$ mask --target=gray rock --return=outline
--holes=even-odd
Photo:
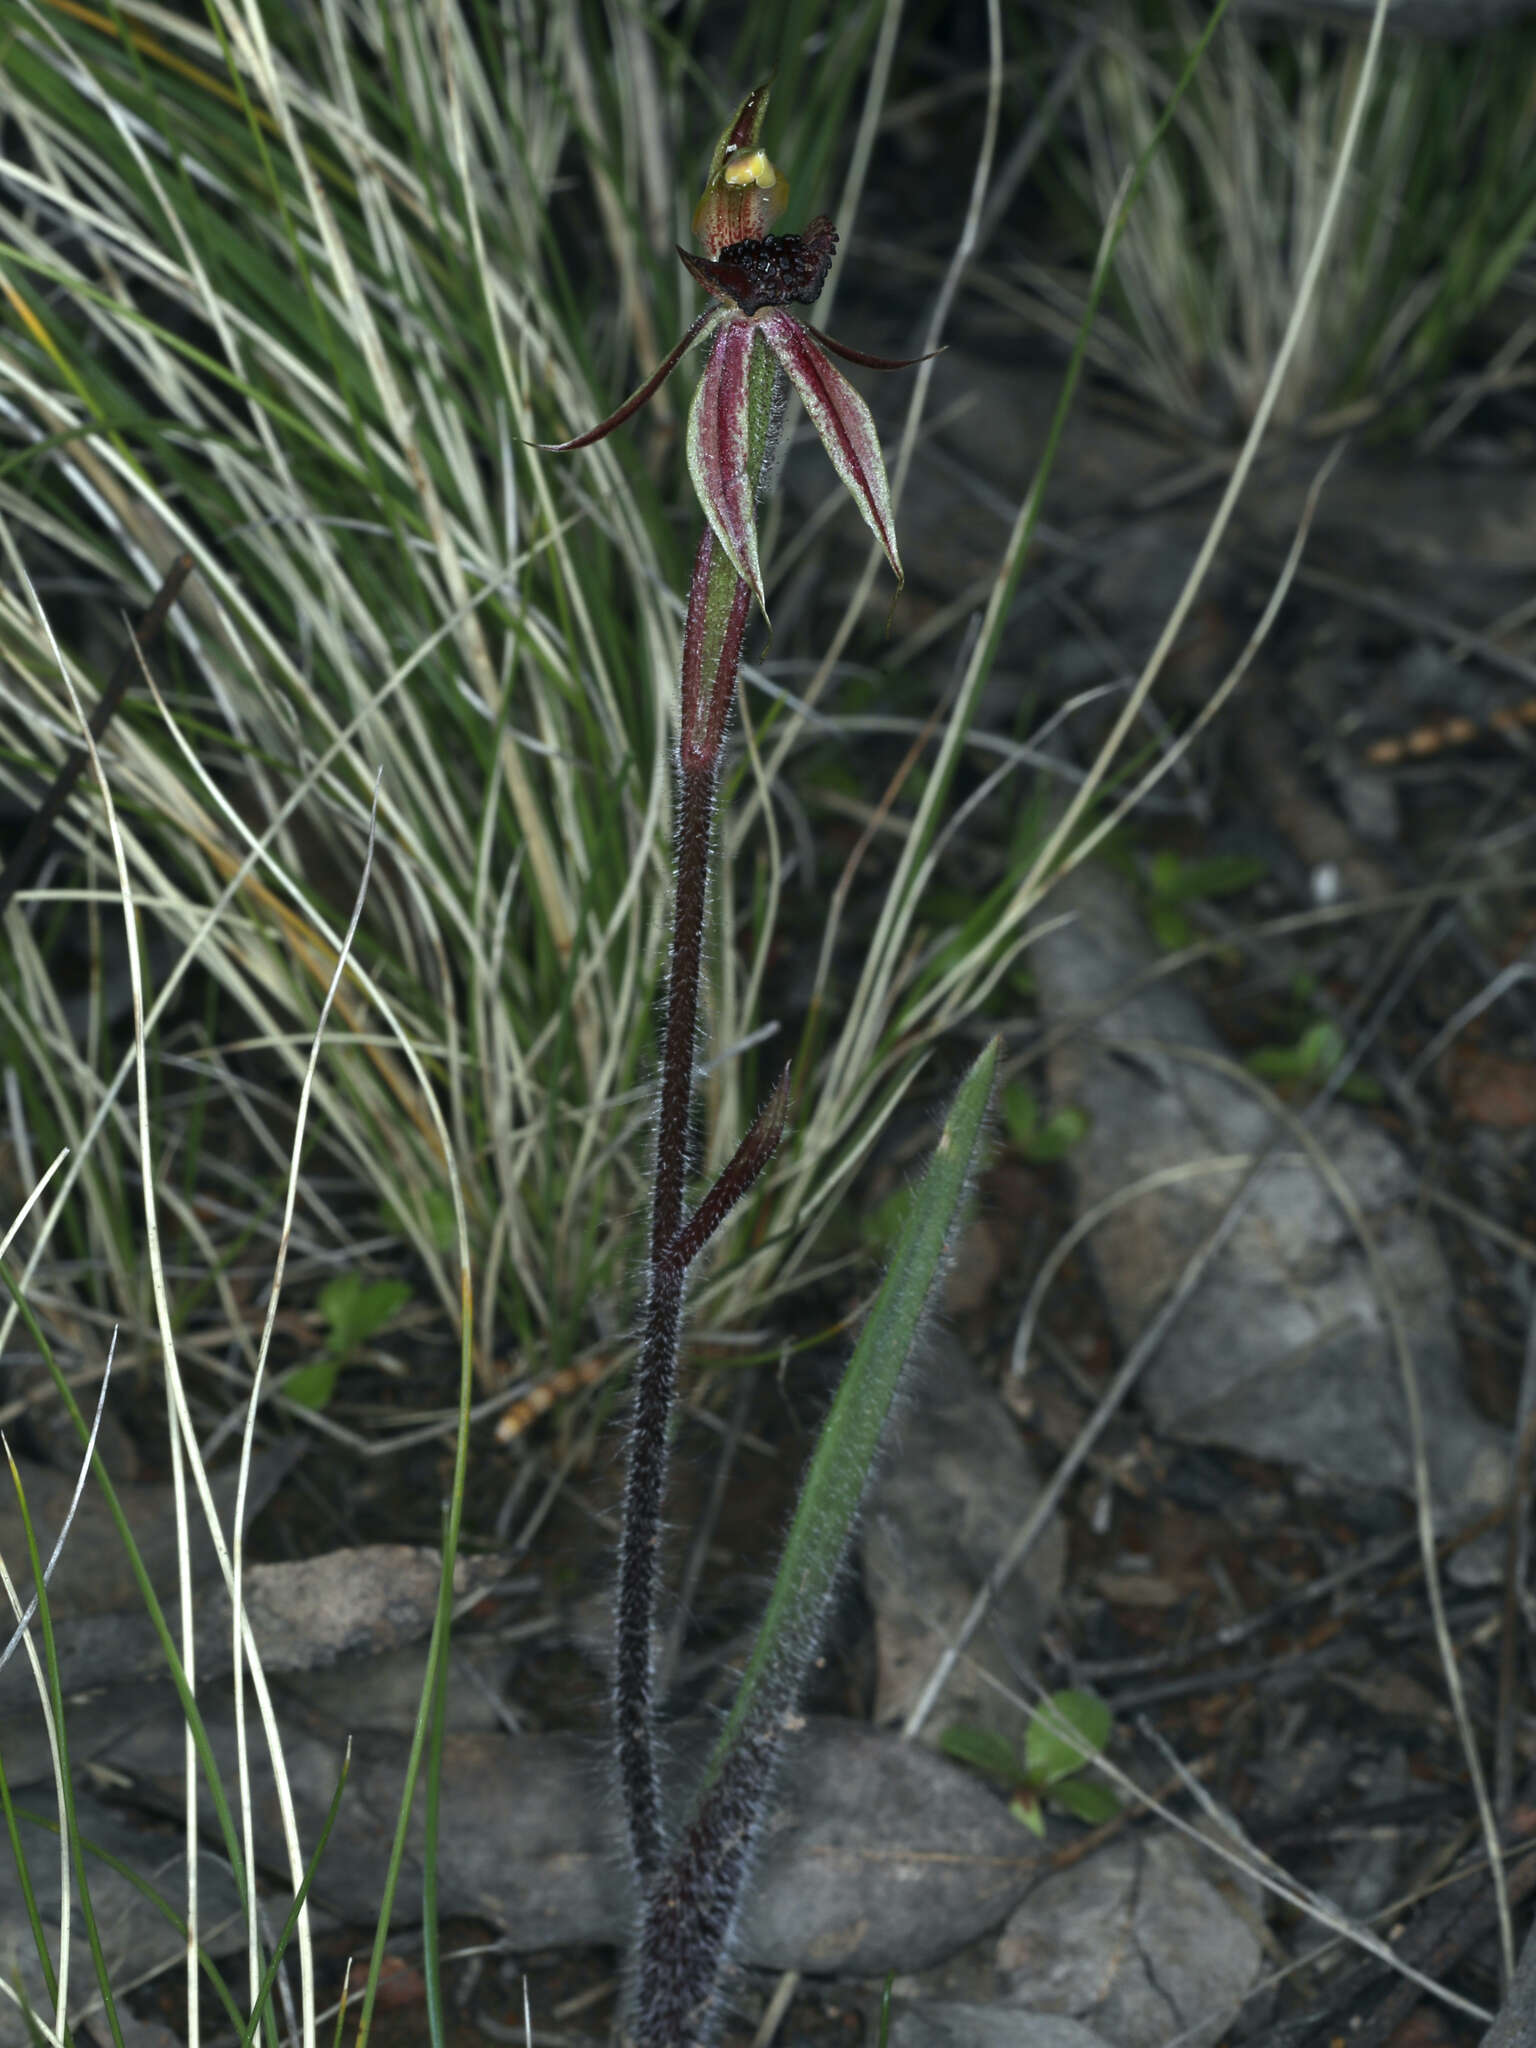
[[[894,2009],[890,2033],[890,2048],[1106,2048],[1101,2038],[1079,2022],[1061,2016],[1026,2012],[1015,2008],[960,2003],[932,2004]]]
[[[416,1640],[429,1634],[435,1611],[440,1564],[436,1551],[381,1544],[332,1553],[310,1560],[247,1567],[245,1607],[269,1673],[293,1705],[301,1701],[350,1732],[365,1727],[410,1732],[419,1702],[427,1649]],[[74,1762],[101,1761],[139,1723],[176,1723],[179,1712],[159,1636],[143,1607],[62,1615],[53,1625],[62,1689],[71,1702],[70,1739]],[[0,1688],[0,1750],[13,1789],[52,1780],[52,1760],[26,1655],[18,1650]],[[497,1727],[495,1692],[506,1656],[494,1643],[471,1638],[453,1654],[459,1681],[450,1694],[450,1726]],[[199,1588],[195,1600],[196,1667],[202,1686],[228,1672],[232,1662],[232,1606],[220,1578]],[[454,1577],[460,1598],[497,1582],[501,1568],[488,1560],[460,1559]],[[167,1606],[168,1625],[180,1643],[179,1602]]]
[[[1536,1929],[1526,1937],[1508,1997],[1489,2032],[1485,2035],[1482,2048],[1536,2048]]]
[[[125,1609],[141,1610],[139,1589],[106,1500],[93,1480],[87,1481],[67,1540],[49,1585],[50,1605],[55,1620]],[[117,1499],[152,1582],[163,1600],[175,1586],[176,1532],[172,1487],[168,1484],[126,1483],[116,1486]],[[40,1556],[46,1564],[74,1492],[74,1474],[17,1459]],[[23,1600],[29,1597],[26,1527],[12,1486],[0,1490],[0,1554],[9,1560]],[[303,1453],[300,1444],[259,1452],[253,1460],[246,1505],[247,1524]],[[190,1544],[194,1580],[215,1568],[216,1558],[200,1506],[193,1497],[190,1509]],[[230,1466],[212,1477],[209,1488],[229,1534],[239,1474]]]
[[[1140,1393],[1157,1426],[1169,1434],[1307,1468],[1330,1479],[1412,1490],[1404,1393],[1382,1302],[1352,1227],[1310,1162],[1292,1149],[1273,1167],[1144,1374]],[[1045,1018],[1054,1027],[1079,1019],[1051,1059],[1052,1090],[1090,1111],[1093,1127],[1069,1157],[1081,1211],[1152,1171],[1263,1151],[1275,1128],[1255,1094],[1198,1062],[1221,1046],[1195,999],[1164,977],[1136,986],[1156,960],[1125,889],[1104,870],[1078,870],[1049,899],[1050,914],[1071,920],[1043,933],[1030,953]],[[1462,1385],[1451,1276],[1432,1228],[1415,1206],[1413,1175],[1396,1147],[1361,1111],[1336,1103],[1316,1123],[1317,1138],[1361,1207],[1402,1310],[1422,1401],[1436,1506],[1459,1521],[1503,1500],[1506,1460],[1502,1435],[1476,1413]],[[1222,1217],[1243,1176],[1229,1171],[1200,1174],[1115,1209],[1094,1232],[1092,1246],[1111,1318],[1127,1347],[1145,1327],[1187,1261]]]
[[[755,1883],[743,1920],[739,1959],[759,1965],[862,1976],[929,1968],[1003,1920],[1037,1874],[1042,1847],[1014,1822],[1001,1801],[971,1773],[922,1747],[853,1723],[817,1717],[789,1747],[777,1808],[765,1831]]]
[[[1257,1907],[1221,1864],[1178,1835],[1161,1834],[1118,1840],[1076,1866],[1045,1880],[1012,1916],[998,1944],[997,1961],[1012,1996],[1031,2009],[1057,2012],[1087,2021],[1111,2048],[1160,2048],[1176,2035],[1187,2048],[1213,2048],[1263,1970]]]
[[[429,1634],[435,1614],[441,1565],[437,1551],[391,1543],[351,1548],[295,1561],[245,1567],[243,1605],[268,1675],[326,1670],[350,1662],[354,1699],[362,1660],[373,1660]],[[99,1611],[67,1613],[54,1619],[55,1644],[65,1693],[163,1678],[167,1670],[158,1632],[142,1604]],[[196,1663],[200,1681],[226,1673],[232,1664],[232,1603],[220,1576],[198,1590],[195,1602]],[[502,1575],[499,1565],[483,1559],[459,1559],[455,1568],[455,1595],[460,1599],[493,1586]],[[180,1643],[180,1602],[165,1603],[172,1636]],[[17,1682],[8,1668],[6,1702],[15,1696]],[[19,1654],[11,1660],[19,1675],[26,1663]]]
[[[870,1495],[862,1547],[864,1585],[875,1616],[877,1653],[876,1724],[887,1725],[902,1720],[1041,1488],[1030,1453],[1006,1407],[952,1340],[940,1340],[899,1417],[893,1450]],[[923,1732],[931,1743],[953,1722],[979,1725],[1021,1741],[1028,1709],[1016,1704],[1021,1666],[1032,1660],[1043,1623],[1060,1592],[1065,1548],[1061,1527],[1054,1526],[1003,1590],[944,1690]]]
[[[93,1857],[87,1864],[86,1876],[110,1980],[118,1987],[158,1968],[169,1968],[185,1955],[184,1941],[136,1887],[105,1862]],[[121,1857],[150,1881],[163,1899],[185,1911],[185,1841],[179,1829],[151,1828],[103,1803],[81,1786],[75,1796],[81,1835],[104,1852]],[[0,1859],[0,1967],[10,1985],[20,1987],[36,2012],[52,2024],[55,2009],[47,1996],[17,1874],[8,1848]],[[244,1926],[233,1881],[223,1857],[209,1853],[200,1858],[199,1881],[204,1946],[217,1957],[244,1947]],[[57,1836],[22,1819],[19,1831],[40,1918],[57,1960],[61,1865]],[[100,2038],[110,2038],[100,2012],[95,1970],[79,1906],[78,1874],[74,1876],[68,2012],[74,2022],[95,2011]],[[25,2048],[34,2039],[14,2002],[0,1997],[0,2048]]]
[[[929,1966],[999,1925],[1036,1876],[1041,1848],[975,1776],[923,1747],[840,1720],[815,1718],[789,1739],[735,1953],[747,1964],[869,1976]],[[489,1918],[516,1948],[627,1943],[634,1914],[618,1806],[605,1753],[575,1736],[465,1733],[445,1739],[441,1787],[439,1897],[443,1915]],[[367,1732],[353,1743],[351,1776],[313,1889],[317,1905],[347,1921],[372,1921],[396,1816],[407,1743]],[[143,1721],[97,1754],[121,1794],[173,1811],[180,1797],[182,1737],[172,1716]],[[285,1755],[302,1837],[312,1844],[340,1776],[343,1735],[316,1717],[285,1734]],[[262,1762],[254,1786],[259,1858],[269,1867],[284,1868],[274,1787]],[[672,1732],[668,1776],[684,1785],[713,1740],[713,1728],[693,1727]],[[226,1783],[233,1777],[234,1744],[231,1714],[204,1700],[205,1726]],[[410,1828],[399,1897],[401,1905],[421,1894],[421,1802]]]

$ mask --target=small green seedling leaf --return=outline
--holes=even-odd
[[[1147,868],[1148,920],[1154,939],[1162,951],[1179,951],[1193,942],[1196,932],[1181,906],[1195,901],[1212,899],[1243,892],[1267,873],[1266,863],[1252,856],[1220,854],[1192,862],[1168,850],[1154,854]]]
[[[1059,1160],[1086,1135],[1091,1126],[1089,1114],[1076,1104],[1065,1104],[1042,1123],[1037,1099],[1026,1083],[1015,1081],[1006,1085],[1002,1092],[1001,1105],[1004,1124],[1011,1142],[1033,1164],[1050,1164]]]
[[[1098,1780],[1085,1777],[1074,1777],[1057,1783],[1050,1790],[1049,1796],[1054,1803],[1089,1825],[1099,1826],[1115,1818],[1121,1810],[1119,1799],[1111,1787]]]
[[[1175,852],[1161,850],[1152,857],[1148,870],[1148,883],[1153,899],[1162,902],[1176,902],[1181,896],[1180,882],[1185,864]]]
[[[324,1410],[332,1399],[343,1361],[339,1356],[324,1356],[308,1364],[295,1368],[286,1374],[282,1381],[282,1393],[289,1399],[304,1407],[318,1411]]]
[[[1262,1047],[1250,1055],[1247,1063],[1252,1071],[1266,1078],[1314,1083],[1325,1082],[1344,1054],[1343,1036],[1329,1020],[1321,1020],[1305,1029],[1293,1044]]]
[[[1038,1134],[1028,1155],[1035,1163],[1048,1164],[1060,1160],[1086,1136],[1091,1126],[1091,1119],[1086,1111],[1076,1104],[1067,1104],[1052,1114]]]
[[[318,1309],[329,1331],[317,1358],[285,1374],[281,1389],[287,1398],[313,1410],[324,1410],[332,1399],[341,1369],[364,1344],[377,1335],[410,1300],[412,1290],[406,1281],[395,1279],[368,1280],[358,1273],[336,1276],[322,1291]]]
[[[1190,862],[1169,851],[1154,855],[1149,867],[1149,886],[1154,899],[1167,903],[1206,900],[1243,892],[1267,874],[1266,862],[1253,856],[1221,854]]]
[[[1193,927],[1185,913],[1174,903],[1154,899],[1149,910],[1149,924],[1155,943],[1162,952],[1176,952],[1182,950],[1193,942],[1195,936]]]
[[[1345,1050],[1343,1035],[1336,1025],[1325,1019],[1313,1024],[1301,1036],[1296,1047],[1299,1071],[1306,1077],[1324,1080],[1342,1060]]]
[[[1111,1710],[1093,1694],[1068,1689],[1051,1695],[1043,1707],[1032,1716],[1026,1734],[1025,1758],[1028,1777],[1033,1784],[1048,1788],[1082,1769],[1084,1762],[1106,1748],[1112,1724]]]
[[[381,1331],[411,1298],[410,1284],[400,1279],[367,1280],[360,1274],[348,1273],[331,1280],[320,1294],[319,1311],[329,1328],[326,1350],[344,1357]]]
[[[1261,1078],[1310,1087],[1322,1087],[1342,1061],[1346,1051],[1344,1035],[1330,1019],[1319,1019],[1304,1029],[1293,1044],[1260,1047],[1247,1057],[1246,1066]],[[1371,1103],[1381,1100],[1381,1088],[1373,1076],[1358,1073],[1347,1076],[1339,1092],[1356,1102]]]
[[[1095,1827],[1118,1815],[1121,1805],[1112,1788],[1080,1774],[1086,1761],[1106,1748],[1111,1728],[1111,1710],[1092,1694],[1069,1690],[1052,1695],[1033,1716],[1026,1733],[1026,1756],[1022,1763],[1009,1743],[997,1733],[960,1724],[944,1731],[939,1748],[963,1763],[1009,1786],[1009,1812],[1035,1835],[1045,1837],[1045,1802]]]
[[[1025,1770],[1012,1746],[1002,1735],[988,1730],[958,1724],[943,1731],[939,1745],[941,1751],[968,1766],[1013,1785],[1024,1778]]]
[[[1200,860],[1186,863],[1179,885],[1180,892],[1185,900],[1216,898],[1241,893],[1266,876],[1268,866],[1261,858],[1236,854],[1219,854]]]

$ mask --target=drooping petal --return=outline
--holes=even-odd
[[[727,315],[714,342],[695,393],[688,424],[687,458],[696,493],[723,550],[760,605],[766,610],[758,552],[755,510],[767,424],[763,411],[761,387],[772,379],[752,375],[757,330],[752,322]]]
[[[834,339],[808,322],[801,322],[804,329],[820,347],[843,359],[859,366],[885,371],[903,369],[937,357],[945,348],[941,347],[914,358],[890,358],[855,349]]]
[[[828,455],[850,491],[862,515],[879,542],[899,582],[904,581],[897,546],[885,468],[872,417],[861,396],[820,349],[805,326],[779,307],[758,314],[756,324],[795,386]]]
[[[529,444],[541,452],[563,453],[576,451],[598,442],[627,420],[653,396],[691,347],[725,316],[718,306],[709,306],[700,314],[652,375],[604,421],[583,433],[559,444]]]

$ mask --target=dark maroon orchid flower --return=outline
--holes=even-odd
[[[694,215],[693,230],[707,254],[677,253],[712,300],[652,376],[603,423],[545,452],[567,452],[591,445],[613,431],[647,401],[695,343],[708,339],[711,349],[690,410],[687,439],[688,464],[701,505],[724,552],[761,607],[764,602],[754,507],[777,426],[779,370],[793,383],[826,450],[899,580],[902,576],[884,465],[870,410],[828,356],[876,369],[901,369],[920,359],[890,359],[847,348],[785,310],[789,304],[812,304],[822,289],[837,246],[837,231],[824,215],[811,221],[802,236],[768,232],[787,202],[787,185],[758,143],[769,95],[765,85],[749,95],[716,146],[708,183]]]

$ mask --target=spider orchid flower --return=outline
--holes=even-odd
[[[599,425],[561,444],[540,444],[546,452],[573,452],[603,439],[648,401],[691,349],[705,341],[710,348],[687,421],[687,454],[692,480],[706,517],[731,566],[766,613],[754,508],[773,460],[783,406],[784,376],[793,384],[829,456],[898,578],[902,579],[885,468],[870,411],[829,355],[869,368],[897,370],[921,359],[888,359],[846,347],[786,310],[818,298],[836,251],[838,233],[825,215],[811,221],[802,235],[769,233],[788,201],[788,186],[759,144],[770,89],[764,84],[748,96],[716,146],[707,185],[693,217],[693,231],[705,254],[677,253],[711,300],[648,380]]]
[[[796,387],[824,446],[900,580],[885,466],[867,407],[830,360],[831,353],[873,368],[906,367],[835,344],[787,309],[818,297],[837,248],[832,222],[818,217],[800,236],[771,233],[789,195],[760,142],[768,87],[750,93],[719,141],[692,227],[703,254],[678,253],[710,301],[655,373],[604,423],[545,452],[574,451],[604,438],[648,400],[694,344],[710,344],[687,424],[688,465],[705,514],[686,601],[678,701],[671,924],[655,1109],[645,1296],[637,1322],[614,1613],[612,1709],[615,1761],[641,1909],[627,2038],[638,2048],[704,2048],[717,2037],[717,1988],[778,1763],[880,1428],[968,1174],[985,1101],[979,1092],[944,1221],[909,1226],[896,1267],[906,1308],[875,1306],[880,1334],[861,1349],[811,1473],[761,1635],[722,1741],[680,1822],[669,1817],[662,1770],[655,1643],[669,1451],[678,1387],[689,1273],[726,1221],[761,1182],[788,1127],[791,1074],[786,1066],[725,1165],[696,1193],[694,1131],[699,1017],[718,790],[746,627],[763,598],[755,508],[769,475],[788,385]]]

